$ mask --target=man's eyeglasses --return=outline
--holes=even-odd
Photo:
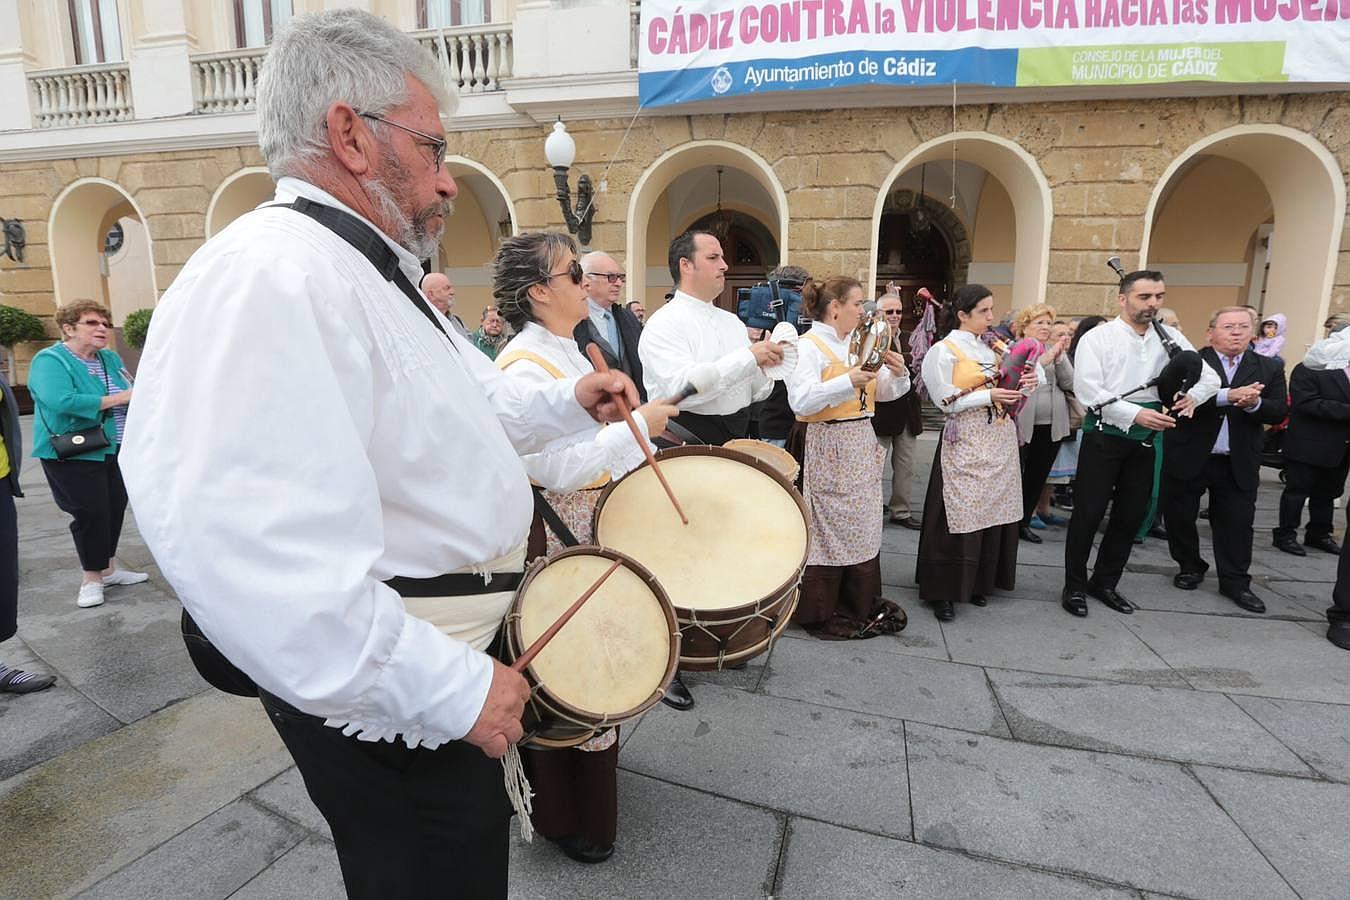
[[[586,273],[589,277],[596,278],[604,278],[608,283],[613,284],[626,281],[626,273],[606,273],[592,272]]]
[[[581,284],[585,273],[583,271],[579,261],[574,259],[570,264],[566,271],[555,273],[545,273],[547,276],[546,280],[550,281],[554,278],[566,276],[570,278],[573,283],[577,285]]]
[[[903,316],[903,310],[883,310],[883,314],[886,316],[897,316],[895,317]]]
[[[357,111],[358,116],[383,123],[402,130],[425,140],[424,146],[429,146],[433,151],[433,171],[439,171],[443,163],[447,150],[447,144],[446,140],[395,122],[375,114]]]

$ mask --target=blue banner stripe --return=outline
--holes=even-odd
[[[857,51],[793,59],[767,59],[729,63],[722,66],[640,73],[639,78],[639,98],[642,106],[659,106],[756,93],[819,89],[873,84],[890,85],[977,84],[1009,88],[1016,85],[1018,50],[970,48],[948,51]]]

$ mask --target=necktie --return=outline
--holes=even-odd
[[[616,357],[622,357],[622,349],[618,337],[617,324],[610,312],[606,311],[603,315],[607,332],[606,336]]]

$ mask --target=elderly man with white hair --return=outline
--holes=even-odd
[[[423,277],[420,287],[423,293],[432,306],[449,320],[459,334],[468,338],[469,333],[462,319],[453,312],[456,290],[450,278],[441,272],[431,272]]]
[[[643,384],[643,372],[638,353],[638,346],[643,324],[632,311],[620,301],[626,285],[626,273],[610,255],[600,251],[593,251],[582,256],[580,262],[585,277],[583,285],[587,295],[588,317],[577,325],[573,335],[581,352],[585,353],[587,345],[595,343],[611,369],[623,371],[633,379],[644,402],[648,399]]]
[[[158,305],[121,454],[126,482],[147,544],[208,644],[193,641],[200,670],[243,694],[255,689],[333,834],[347,890],[351,897],[506,896],[510,809],[499,758],[520,738],[527,682],[488,653],[520,581],[533,504],[520,456],[618,417],[614,393],[638,400],[630,380],[619,373],[564,379],[540,386],[508,378],[429,307],[414,285],[439,239],[457,187],[442,163],[446,147],[442,118],[456,102],[436,61],[414,40],[368,12],[340,9],[295,17],[271,47],[257,89],[259,144],[277,185],[275,202],[247,214],[196,252]]]

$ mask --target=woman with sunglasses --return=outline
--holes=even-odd
[[[496,256],[493,292],[500,311],[517,333],[495,361],[508,376],[544,385],[590,373],[593,368],[572,337],[576,328],[588,315],[586,295],[582,287],[583,274],[572,237],[556,233],[527,233],[504,240]],[[534,828],[578,862],[599,863],[611,855],[617,831],[617,729],[612,729],[573,749],[534,751],[522,754],[535,794],[532,818]],[[523,457],[528,474],[571,534],[557,535],[536,515],[526,556],[532,559],[555,552],[568,543],[591,543],[592,515],[604,485],[645,461],[645,456],[624,423],[614,423],[553,441],[545,450]],[[635,419],[649,437],[659,434],[678,409],[669,403],[654,400],[635,409]]]
[[[110,313],[94,301],[82,300],[60,307],[55,320],[65,339],[39,352],[31,362],[28,385],[35,404],[34,457],[40,460],[57,506],[74,518],[70,526],[84,576],[75,602],[84,609],[104,603],[104,586],[136,584],[148,580],[148,575],[119,567],[114,560],[128,500],[117,458],[124,432],[127,408],[132,396],[132,382],[118,354],[107,348],[112,329]],[[59,458],[52,438],[92,428],[100,428],[106,442],[84,437],[94,449]]]

